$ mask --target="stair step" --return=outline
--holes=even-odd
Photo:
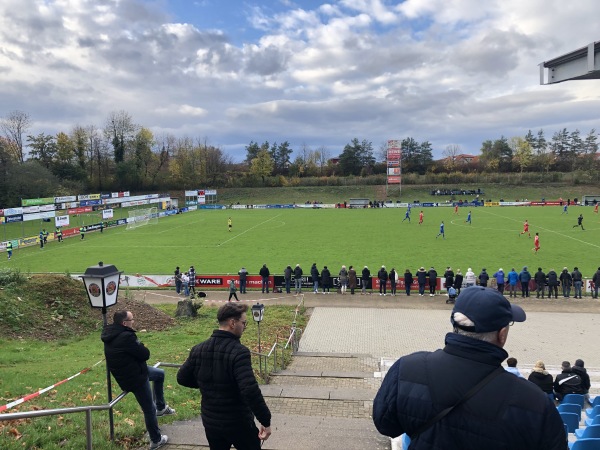
[[[273,385],[261,385],[261,391],[264,397],[294,398],[309,399],[332,400],[361,401],[371,401],[375,398],[376,390],[356,389],[335,389],[303,386]]]
[[[342,371],[322,371],[300,370],[293,370],[288,369],[272,374],[274,376],[316,377],[346,378],[357,378],[361,379],[366,378],[374,378],[374,372],[364,372],[354,371],[350,372]]]

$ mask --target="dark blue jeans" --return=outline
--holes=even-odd
[[[262,292],[264,293],[266,287],[266,293],[269,293],[269,284],[268,286],[269,278],[267,277],[262,277]]]
[[[148,366],[149,380],[133,392],[143,412],[146,428],[152,442],[157,442],[161,440],[161,435],[156,414],[157,409],[161,410],[165,408],[164,391],[163,392],[164,380],[164,371],[152,366]],[[153,389],[151,389],[150,382],[153,381]]]
[[[261,446],[260,440],[258,437],[258,429],[253,423],[249,426],[241,424],[235,431],[216,428],[205,427],[205,433],[211,450],[229,450],[232,445],[239,450],[260,450]]]

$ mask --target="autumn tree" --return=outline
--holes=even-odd
[[[51,135],[47,135],[43,132],[36,136],[28,135],[26,140],[29,144],[31,159],[38,160],[46,169],[50,169],[52,163],[57,150],[55,138]]]
[[[31,119],[29,115],[22,111],[16,110],[11,112],[4,118],[0,122],[0,128],[3,132],[8,143],[8,150],[18,162],[23,163],[25,159],[24,148],[24,143],[23,139],[27,132],[31,126]]]
[[[124,110],[110,112],[105,124],[104,131],[105,135],[110,141],[113,147],[114,155],[114,160],[117,164],[124,161],[126,151],[128,146],[133,140],[136,129],[137,128],[133,122],[132,117]]]
[[[274,167],[274,163],[269,151],[264,149],[259,151],[257,155],[251,162],[251,166],[250,171],[253,175],[262,179],[263,185],[265,182],[265,178],[271,175]]]

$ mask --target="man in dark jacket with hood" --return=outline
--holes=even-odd
[[[584,391],[584,396],[589,403],[589,390],[591,386],[590,378],[584,365],[584,361],[581,359],[577,359],[572,367],[572,372],[580,376],[581,380],[581,384]]]
[[[116,311],[113,317],[113,324],[105,326],[100,337],[104,344],[105,356],[108,368],[119,385],[123,390],[134,394],[144,414],[145,424],[151,440],[150,450],[154,450],[162,447],[167,444],[168,439],[167,435],[162,435],[158,426],[157,416],[174,414],[175,410],[171,408],[165,403],[163,390],[164,378],[164,371],[146,364],[151,352],[137,339],[135,332],[131,327],[134,321],[131,311]],[[156,404],[153,399],[153,393],[150,386],[150,381],[153,381]]]
[[[371,275],[370,271],[367,266],[364,266],[363,271],[362,269],[361,282],[362,286],[361,295],[365,295],[366,293],[367,288],[369,285],[371,281]]]
[[[416,274],[417,276],[418,285],[419,289],[419,295],[422,296],[424,295],[426,282],[427,278],[427,273],[424,268],[425,267],[420,267]]]
[[[270,271],[265,263],[262,267],[259,271],[259,275],[261,276],[262,283],[261,285],[262,289],[262,293],[265,293],[265,289],[266,289],[266,293],[269,293],[269,283]]]
[[[432,297],[435,295],[437,284],[437,271],[433,268],[435,267],[431,267],[427,274],[428,276],[429,289],[430,297]]]
[[[313,284],[313,293],[316,294],[318,293],[319,279],[319,271],[316,265],[316,263],[313,263],[311,267],[311,277]]]
[[[523,297],[529,297],[529,283],[531,279],[531,275],[526,265],[521,272],[519,274],[519,280],[521,284],[522,296]]]
[[[433,352],[418,352],[400,358],[387,373],[373,403],[373,421],[380,433],[394,438],[405,432],[411,439],[411,450],[435,449],[454,450],[568,450],[567,438],[561,418],[553,402],[535,385],[520,379],[503,369],[502,362],[509,356],[504,349],[512,322],[525,322],[526,316],[521,306],[513,305],[495,289],[474,286],[463,290],[457,299],[450,317],[454,331],[446,335],[444,348]],[[446,415],[439,416],[441,412],[453,407]]]
[[[554,386],[554,390],[557,398],[560,402],[566,394],[584,394],[584,389],[582,379],[579,374],[572,369],[569,361],[562,361],[562,372],[555,377]]]
[[[487,287],[488,282],[490,277],[486,270],[486,268],[482,268],[482,270],[478,277],[479,285],[483,287]]]
[[[548,290],[548,296],[550,299],[554,293],[555,300],[556,299],[558,298],[558,289],[559,281],[557,272],[553,269],[552,269],[548,272],[547,276]]]
[[[178,371],[177,380],[180,385],[192,388],[199,388],[201,395],[201,416],[207,439],[211,449],[228,449],[233,445],[236,449],[253,450],[260,450],[262,440],[266,440],[271,434],[271,414],[265,402],[253,372],[250,352],[248,348],[241,344],[240,339],[247,325],[247,304],[227,303],[219,308],[217,315],[219,329],[214,331],[209,339],[193,347],[187,359]],[[254,420],[255,415],[261,425],[260,430],[256,427]]]
[[[290,265],[288,265],[284,271],[284,277],[286,293],[290,294],[291,292],[291,283],[293,271]]]

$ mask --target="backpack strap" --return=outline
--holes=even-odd
[[[505,372],[505,369],[501,366],[499,366],[468,391],[462,398],[453,405],[441,411],[420,427],[415,432],[410,434],[411,441],[416,440],[421,434],[443,418],[460,405],[464,403],[500,374]]]

